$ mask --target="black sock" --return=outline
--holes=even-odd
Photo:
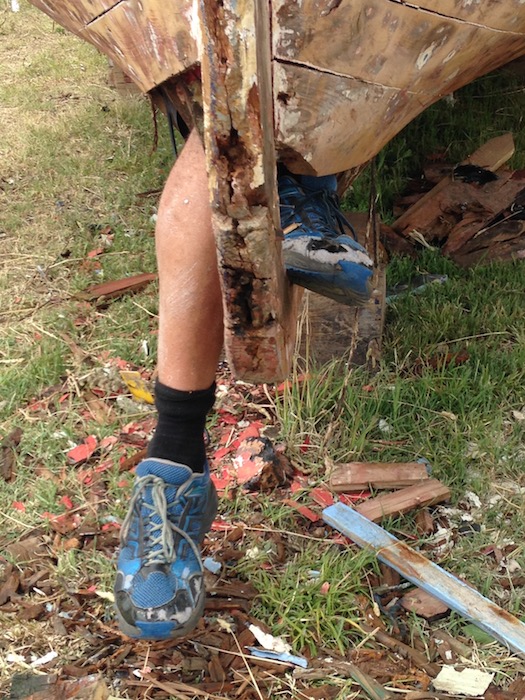
[[[155,388],[155,401],[158,412],[158,423],[153,437],[148,447],[148,457],[170,460],[188,466],[195,472],[202,472],[206,457],[204,439],[204,433],[207,414],[214,404],[215,396],[215,382],[209,389],[194,391],[181,391],[168,387],[157,381]]]

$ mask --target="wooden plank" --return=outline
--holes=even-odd
[[[330,475],[330,485],[333,490],[340,493],[364,490],[371,487],[376,489],[401,488],[417,484],[429,478],[425,464],[417,462],[393,463],[367,462],[352,462],[336,465]]]
[[[448,500],[451,494],[449,488],[435,479],[429,479],[420,484],[414,485],[397,491],[368,500],[357,506],[356,510],[365,517],[373,521],[392,515],[399,515],[418,507],[426,506]]]
[[[448,572],[428,560],[421,554],[402,542],[349,507],[339,503],[328,507],[323,512],[324,521],[338,530],[362,547],[371,548],[380,560],[392,567],[408,580],[446,603],[449,607],[468,619],[521,656],[525,658],[525,624],[512,615]]]
[[[265,1],[245,0],[241,3],[231,0],[219,4],[212,0],[201,0],[202,31],[205,48],[202,61],[202,75],[205,128],[204,140],[208,167],[212,214],[224,303],[226,357],[235,375],[253,381],[275,381],[287,375],[293,353],[297,304],[301,295],[287,280],[282,259],[276,178],[276,161],[273,135],[268,5]]]

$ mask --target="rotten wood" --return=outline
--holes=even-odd
[[[465,583],[429,560],[350,507],[338,503],[323,510],[323,517],[326,522],[362,547],[372,548],[379,559],[396,570],[406,579],[443,601],[452,609],[472,622],[521,656],[525,658],[525,624],[510,613],[498,606]]]
[[[435,479],[428,479],[421,483],[401,489],[391,493],[367,500],[356,507],[357,511],[366,518],[375,522],[385,517],[403,514],[413,509],[438,503],[448,500],[451,494],[449,488]]]
[[[378,489],[400,488],[417,484],[429,478],[425,464],[417,462],[393,463],[367,462],[351,462],[334,466],[330,476],[330,485],[333,490],[340,493],[356,491],[361,491],[370,487]]]
[[[290,367],[294,343],[296,307],[300,294],[286,279],[281,249],[276,172],[276,158],[273,134],[271,84],[271,65],[268,10],[266,3],[248,0],[240,7],[232,0],[219,4],[210,0],[201,0],[201,17],[205,51],[202,58],[202,78],[205,124],[204,138],[212,206],[212,221],[218,252],[218,263],[224,302],[225,346],[227,359],[235,374],[251,381],[275,381],[286,376]]]

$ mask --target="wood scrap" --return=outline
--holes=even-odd
[[[510,159],[514,153],[515,149],[513,137],[509,132],[486,142],[462,163],[474,163],[489,170],[496,171]],[[445,189],[453,182],[451,176],[449,176],[440,181],[435,187],[422,197],[406,212],[395,221],[393,225],[394,230],[403,231],[410,227],[414,217],[421,211],[428,208],[430,202],[433,202],[440,194]]]
[[[399,572],[403,577],[447,603],[454,610],[499,641],[523,657],[525,653],[525,624],[511,614],[483,596],[467,584],[427,559],[421,554],[393,536],[348,506],[339,503],[328,507],[322,512],[325,522],[338,530],[362,547],[368,547],[374,550],[378,558]]]
[[[429,593],[421,589],[416,588],[404,595],[400,600],[400,604],[406,611],[411,612],[429,621],[433,621],[442,618],[450,612],[449,606],[445,603]]]
[[[408,240],[415,238],[422,244],[440,246],[443,253],[464,267],[486,260],[503,260],[525,257],[525,224],[523,217],[525,194],[525,173],[501,168],[514,151],[512,135],[506,134],[488,142],[408,208],[393,224],[394,231]]]
[[[425,481],[375,498],[369,499],[356,507],[357,512],[374,522],[388,516],[403,514],[417,507],[427,506],[448,500],[451,494],[449,488],[436,479],[429,479]]]
[[[369,488],[382,489],[395,489],[413,485],[429,478],[425,463],[413,462],[382,463],[378,462],[351,462],[335,465],[330,476],[330,485],[333,490],[340,493],[365,490]]]
[[[435,677],[439,672],[439,665],[429,661],[423,653],[412,647],[391,636],[384,631],[379,629],[375,629],[371,626],[365,623],[360,623],[360,626],[367,635],[371,635],[375,639],[381,644],[394,651],[404,658],[408,658],[419,668],[425,671],[431,677]]]
[[[157,279],[157,273],[144,273],[117,280],[108,281],[98,285],[94,285],[90,287],[84,292],[78,295],[89,300],[113,299],[121,296],[127,293],[134,293],[142,290],[151,282]]]

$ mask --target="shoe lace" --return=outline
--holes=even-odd
[[[200,559],[200,553],[195,543],[187,533],[169,520],[169,508],[166,496],[166,482],[160,477],[153,475],[146,475],[137,478],[134,490],[130,500],[129,508],[121,528],[121,537],[124,541],[128,536],[132,521],[136,516],[135,511],[137,504],[141,507],[140,516],[143,520],[145,533],[149,546],[144,553],[143,558],[147,565],[172,563],[176,560],[177,536],[183,538],[190,546],[197,558]],[[151,489],[148,500],[143,497],[147,489]]]
[[[300,218],[302,213],[315,229],[331,239],[341,235],[346,235],[349,230],[353,238],[357,240],[354,228],[340,210],[340,203],[337,194],[325,189],[312,191],[302,191],[304,195],[290,204],[282,201],[280,210],[285,209],[283,220],[289,219],[291,223],[296,221],[294,213]]]

